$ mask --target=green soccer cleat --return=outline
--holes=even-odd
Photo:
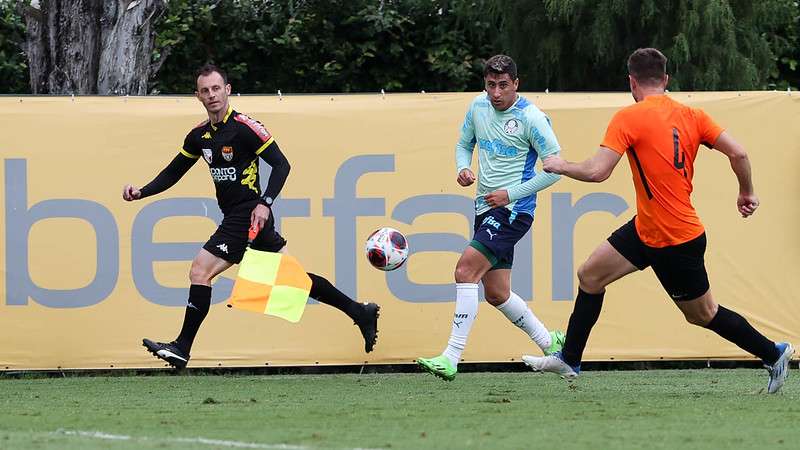
[[[417,358],[416,362],[422,369],[446,381],[451,381],[455,378],[457,371],[456,367],[454,367],[448,358],[443,355],[431,358]]]
[[[565,334],[561,331],[556,330],[550,331],[551,341],[551,345],[548,349],[544,350],[544,355],[547,356],[560,352],[563,348],[565,341]]]

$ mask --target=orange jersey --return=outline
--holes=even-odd
[[[620,154],[627,153],[636,191],[637,204],[636,229],[640,238],[647,246],[659,248],[681,244],[696,238],[704,232],[704,228],[690,200],[694,170],[693,164],[701,143],[711,148],[723,130],[704,111],[683,105],[664,95],[652,95],[637,103],[617,112],[608,126],[605,137],[601,145]]]

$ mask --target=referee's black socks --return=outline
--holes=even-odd
[[[209,311],[211,300],[211,293],[212,289],[210,286],[191,284],[189,291],[189,297],[182,328],[177,339],[177,344],[187,355],[190,353],[192,345],[199,328]]]
[[[774,342],[768,339],[752,327],[747,320],[735,312],[719,305],[717,314],[713,318],[706,327],[751,354],[755,355],[770,366],[774,364],[780,356],[780,354]]]
[[[363,307],[360,303],[356,302],[343,293],[330,283],[327,279],[312,273],[307,274],[311,278],[312,284],[309,295],[312,298],[320,302],[334,307],[342,311],[355,321],[359,318]]]

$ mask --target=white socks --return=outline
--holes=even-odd
[[[443,353],[450,361],[454,367],[458,365],[468,337],[470,330],[478,311],[478,284],[472,283],[456,283],[456,305],[451,334],[447,347]]]
[[[451,334],[447,347],[443,353],[454,366],[458,365],[465,347],[469,333],[478,311],[478,284],[470,283],[456,283],[456,305]],[[512,291],[508,300],[497,307],[511,322],[526,333],[543,351],[548,349],[552,344],[549,332],[539,319],[535,316],[525,301]]]
[[[548,349],[552,344],[549,332],[539,319],[535,316],[524,300],[512,291],[508,300],[496,307],[501,312],[515,325],[522,330],[544,351]]]

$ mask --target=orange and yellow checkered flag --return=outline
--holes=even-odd
[[[294,257],[285,254],[260,251],[248,248],[240,264],[238,273],[231,296],[228,300],[228,306],[280,317],[291,322],[298,322],[303,314],[312,283],[305,270]]]

